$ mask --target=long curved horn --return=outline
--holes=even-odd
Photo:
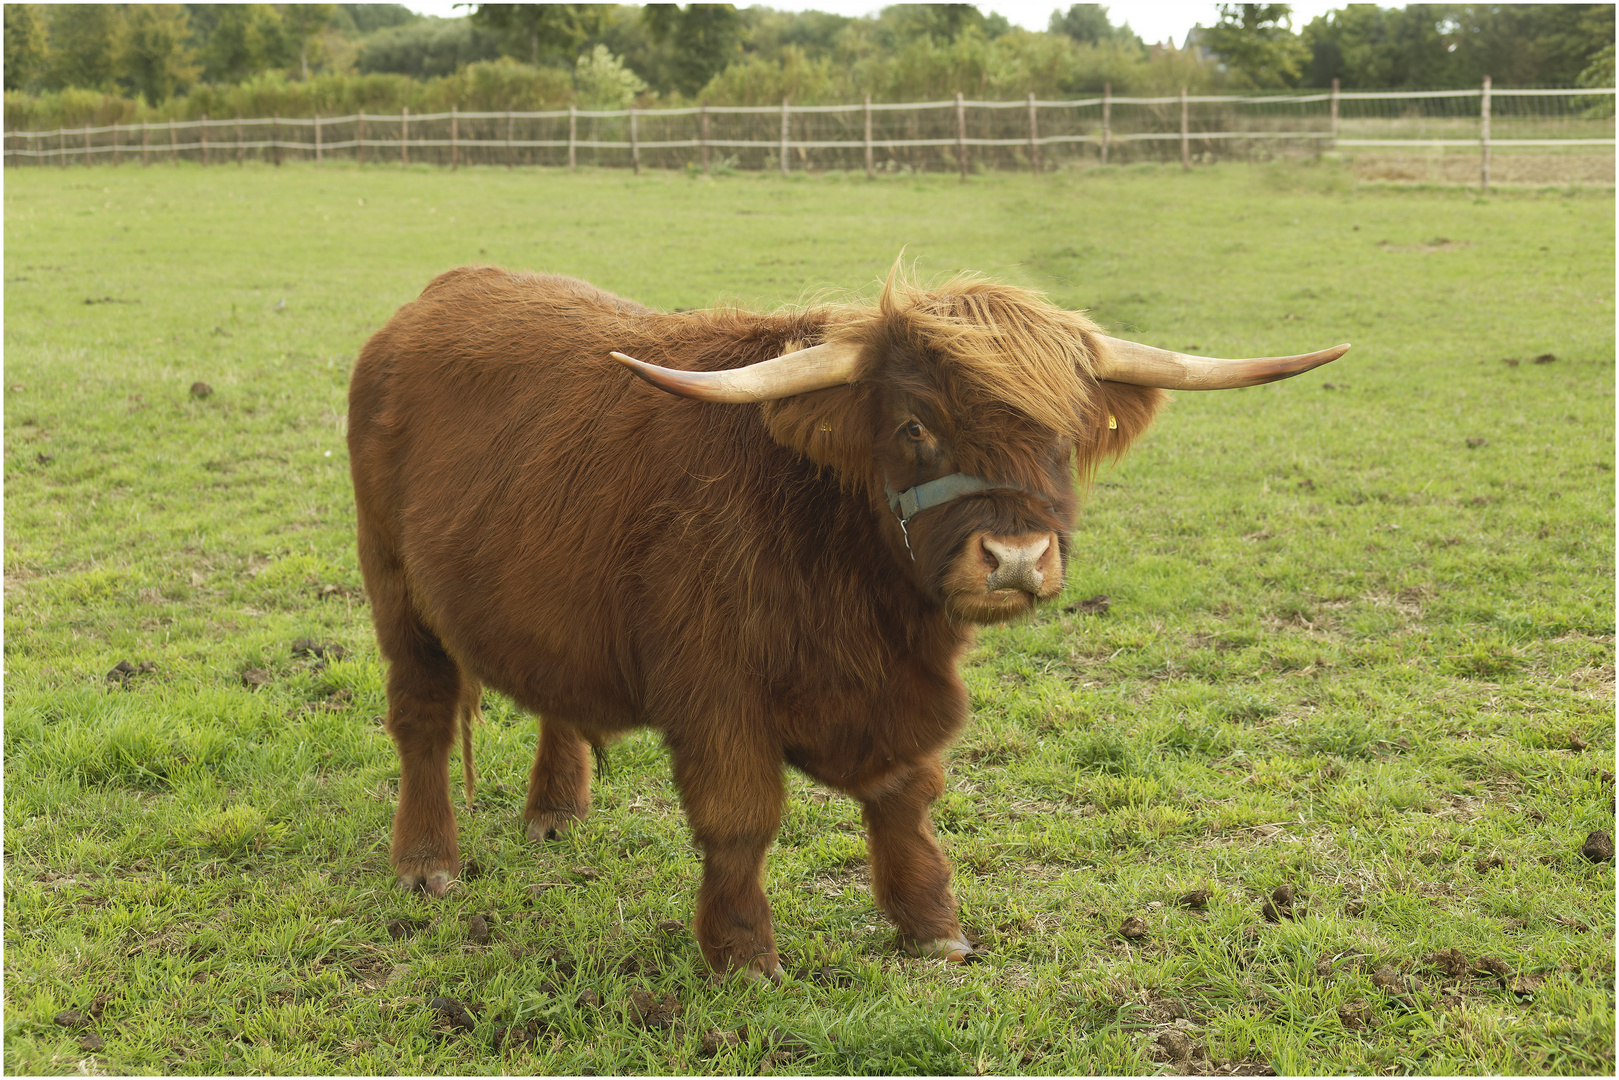
[[[1244,359],[1217,359],[1183,354],[1124,340],[1098,335],[1106,348],[1099,359],[1097,379],[1167,389],[1206,390],[1244,387],[1281,380],[1336,360],[1350,348],[1349,343],[1303,355]]]
[[[796,351],[781,357],[740,368],[706,372],[670,369],[643,362],[615,350],[610,355],[644,380],[671,394],[714,402],[745,403],[772,400],[856,381],[860,353],[856,347],[828,343]]]

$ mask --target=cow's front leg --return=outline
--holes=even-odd
[[[783,796],[780,755],[771,748],[730,745],[684,746],[672,739],[674,772],[694,838],[703,852],[704,872],[692,928],[708,963],[719,974],[739,971],[772,979],[782,973],[773,936],[770,906],[760,885],[765,855],[778,830]]]
[[[884,778],[883,782],[861,796],[866,827],[874,899],[897,926],[902,947],[911,955],[942,958],[965,963],[977,957],[957,921],[957,903],[949,887],[951,869],[935,838],[928,808],[944,790],[943,773],[937,758],[928,757]]]

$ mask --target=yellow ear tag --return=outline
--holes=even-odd
[[[1108,426],[1110,430],[1116,430],[1118,426],[1116,418],[1113,414],[1109,413],[1109,422]]]

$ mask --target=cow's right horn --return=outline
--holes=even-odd
[[[855,382],[859,366],[859,349],[850,346],[828,343],[796,351],[781,357],[740,368],[704,372],[670,369],[643,362],[617,351],[610,355],[643,379],[672,394],[715,402],[744,403],[774,400],[812,391]]]
[[[1102,380],[1167,389],[1204,390],[1237,388],[1281,380],[1336,360],[1351,347],[1345,344],[1312,353],[1293,356],[1243,359],[1220,359],[1177,353],[1126,340],[1098,335],[1106,348],[1098,359],[1096,377]]]

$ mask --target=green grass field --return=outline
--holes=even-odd
[[[1332,164],[889,179],[327,168],[12,169],[5,184],[5,1070],[206,1073],[1614,1073],[1614,863],[1581,857],[1589,832],[1614,830],[1614,201],[1612,192],[1357,188],[1347,167]],[[797,777],[766,879],[790,980],[777,987],[711,982],[685,923],[700,872],[657,739],[643,732],[616,746],[587,824],[543,850],[524,842],[520,814],[534,723],[495,696],[476,739],[481,801],[460,819],[467,880],[440,903],[396,892],[386,857],[397,765],[382,727],[382,674],[356,565],[344,433],[346,373],[365,337],[440,270],[472,261],[571,274],[655,306],[779,305],[832,289],[869,290],[902,250],[928,275],[967,268],[1039,289],[1147,343],[1220,355],[1298,352],[1352,340],[1355,350],[1331,367],[1267,388],[1179,396],[1129,459],[1101,475],[1080,522],[1065,596],[1028,623],[985,631],[967,669],[976,719],[946,763],[950,789],[935,810],[967,928],[987,962],[965,968],[902,958],[868,892],[858,807]],[[430,1003],[442,995],[471,1009],[470,1031]],[[156,667],[109,683],[118,662]],[[295,656],[299,638],[339,649]]]

